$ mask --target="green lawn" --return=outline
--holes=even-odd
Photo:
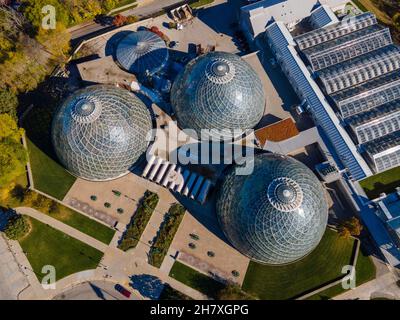
[[[264,300],[280,300],[293,298],[334,280],[342,276],[341,270],[344,265],[350,264],[355,240],[340,238],[337,233],[329,229],[327,229],[322,240],[316,249],[310,254],[298,262],[282,266],[268,266],[260,264],[254,262],[250,262],[243,284],[242,289],[246,292]]]
[[[394,192],[396,187],[400,186],[400,166],[394,168],[372,176],[360,181],[360,185],[364,190],[369,198],[372,199],[379,197],[380,194],[384,192],[388,194],[389,193]]]
[[[369,11],[368,10],[361,2],[357,0],[353,0],[354,4],[362,11],[365,12]]]
[[[360,251],[358,258],[356,266],[356,286],[360,285],[374,279],[376,276],[376,269],[370,257],[366,256]],[[308,300],[327,300],[331,298],[344,292],[346,290],[343,289],[341,284],[337,284],[339,285],[334,286],[308,298]]]
[[[159,300],[193,300],[190,297],[173,288],[168,284],[165,284],[163,289],[159,297]]]
[[[28,149],[34,184],[35,188],[60,200],[62,200],[72,186],[76,179],[76,178],[66,171],[61,165],[40,149],[28,139],[27,140]]]
[[[181,263],[176,261],[173,266],[170,272],[169,276],[197,290],[210,297],[215,298],[218,292],[225,287],[225,285],[197,271]]]
[[[214,2],[214,0],[200,0],[190,3],[190,7],[193,9],[197,8],[210,4]]]
[[[75,211],[63,206],[60,206],[60,213],[47,214],[50,216],[80,231],[106,244],[110,243],[115,233],[115,230],[97,221]]]
[[[56,269],[56,279],[59,280],[71,274],[84,270],[95,269],[101,260],[103,253],[76,239],[72,238],[65,234],[53,228],[34,219],[30,218],[32,229],[30,233],[23,239],[19,241],[21,246],[27,257],[39,281],[45,276],[41,272],[44,265],[53,265]]]

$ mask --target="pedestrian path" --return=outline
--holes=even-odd
[[[18,213],[29,216],[58,230],[61,231],[70,236],[85,243],[98,250],[104,252],[108,246],[100,241],[81,232],[55,219],[32,208],[24,207],[19,207],[15,209]]]

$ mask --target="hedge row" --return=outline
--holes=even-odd
[[[149,258],[149,263],[154,266],[159,268],[161,265],[166,255],[174,237],[183,218],[185,212],[185,208],[180,204],[176,203],[171,206],[164,220],[154,242],[150,249]]]
[[[131,249],[136,247],[144,230],[146,227],[149,220],[157,205],[159,200],[159,196],[157,194],[147,190],[139,205],[138,209],[132,218],[129,224],[118,245],[118,248],[124,251]]]

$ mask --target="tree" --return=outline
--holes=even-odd
[[[3,90],[0,90],[0,114],[9,114],[12,118],[16,119],[16,110],[18,105],[18,101],[17,97],[14,93],[7,89]]]
[[[392,19],[394,24],[397,28],[400,28],[400,12],[399,12],[395,14]]]
[[[349,219],[342,222],[339,226],[339,232],[341,236],[346,237],[354,236],[358,236],[360,235],[363,228],[363,227],[360,222],[356,217],[353,217]]]
[[[124,16],[120,14],[117,14],[114,18],[112,24],[117,27],[123,26],[127,22],[127,18]]]
[[[26,236],[30,231],[30,225],[27,218],[24,216],[18,214],[12,216],[8,219],[7,224],[4,230],[4,232],[7,237],[8,238],[12,240],[18,240]]]
[[[55,59],[64,58],[68,53],[70,49],[70,34],[62,23],[57,23],[56,29],[52,30],[47,30],[40,28],[36,37],[37,41],[45,47],[47,52],[51,54]]]
[[[15,120],[9,114],[0,114],[0,185],[4,186],[9,184],[16,178],[24,173],[27,160],[27,156],[26,151],[21,142],[21,139],[23,134],[23,130],[18,128]]]

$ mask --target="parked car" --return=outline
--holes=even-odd
[[[130,298],[131,294],[132,293],[121,285],[120,284],[116,284],[115,287],[116,291],[117,291],[127,298]]]

